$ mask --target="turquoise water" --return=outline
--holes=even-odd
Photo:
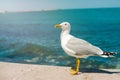
[[[61,30],[59,29],[54,28],[54,25],[62,22],[67,21],[71,23],[72,27],[72,29],[71,34],[79,38],[85,39],[86,40],[97,46],[98,46],[105,51],[111,51],[118,52],[118,53],[115,58],[104,58],[97,56],[92,56],[85,59],[81,59],[81,67],[92,68],[119,68],[120,70],[120,8],[103,8],[99,9],[78,9],[60,10],[46,11],[26,12],[22,12],[10,13],[0,14],[0,61],[14,62],[21,63],[37,64],[48,65],[69,66],[74,66],[75,62],[75,58],[72,57],[66,54],[62,49],[60,45],[60,34]]]

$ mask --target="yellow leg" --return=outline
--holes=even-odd
[[[71,74],[75,75],[78,74],[80,65],[80,59],[78,57],[76,60],[76,69],[71,69],[70,73],[71,71]]]

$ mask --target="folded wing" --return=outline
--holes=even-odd
[[[71,50],[74,50],[72,51],[76,52],[77,55],[99,55],[103,54],[103,51],[99,48],[95,46],[94,46],[88,42],[84,40],[78,38],[72,37],[71,38],[68,42],[67,41],[66,47]]]

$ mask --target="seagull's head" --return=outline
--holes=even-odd
[[[56,24],[55,27],[57,28],[61,28],[63,30],[70,30],[70,23],[68,22],[63,22],[59,24]]]

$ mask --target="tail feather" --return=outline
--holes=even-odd
[[[114,52],[103,52],[103,54],[101,55],[108,57],[115,57],[113,56],[118,53]]]

